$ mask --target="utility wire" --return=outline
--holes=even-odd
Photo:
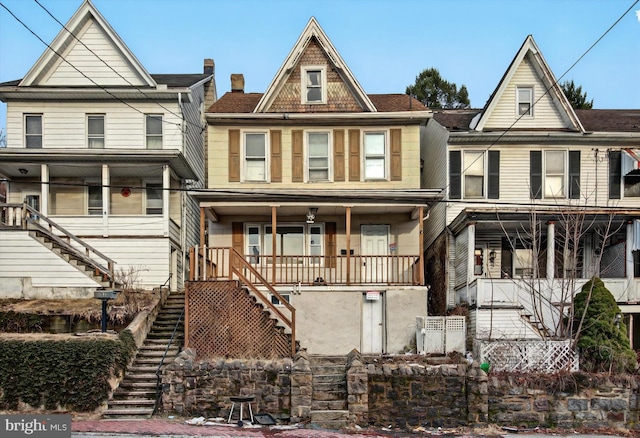
[[[76,67],[66,59],[58,52],[47,43],[34,31],[11,11],[7,6],[0,2],[0,5],[17,21],[26,29],[54,53],[71,67],[96,86],[112,97],[133,110],[145,116],[146,114],[133,106],[121,98],[120,98],[108,90],[103,86],[99,84]],[[164,117],[162,119],[163,123],[172,124],[181,128],[181,124],[167,121],[166,121]]]
[[[48,10],[45,6],[41,4],[39,0],[34,0],[42,9],[77,41],[106,66],[136,90],[166,111],[185,122],[203,131],[203,127],[196,124],[186,119],[180,115],[167,108],[151,96],[150,96],[137,86],[131,82],[118,71],[110,65],[104,60],[81,40]]]
[[[572,70],[597,44],[623,19],[640,0],[635,0],[631,5],[606,31],[583,53],[578,58],[561,76],[557,78],[553,84],[537,99],[532,104],[531,109],[533,110],[536,104],[542,100],[550,91],[552,89],[557,86],[558,82]],[[501,140],[506,134],[510,132],[513,128],[526,114],[523,113],[504,131],[490,144],[486,148],[483,152],[487,152]],[[470,162],[468,166],[461,170],[460,174],[455,177],[461,180],[465,172],[477,161],[481,158],[480,156]],[[451,184],[451,180],[440,192],[444,193],[448,190]],[[452,202],[448,200],[445,202]],[[482,157],[484,160],[484,155]]]

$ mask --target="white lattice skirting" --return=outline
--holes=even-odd
[[[476,341],[476,351],[481,363],[485,362],[490,364],[490,371],[527,372],[552,373],[560,371],[579,371],[578,353],[572,350],[570,340],[563,341]]]

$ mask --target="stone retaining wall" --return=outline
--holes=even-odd
[[[431,427],[481,426],[489,423],[515,427],[599,428],[603,427],[640,428],[639,386],[635,376],[612,378],[578,373],[564,375],[486,375],[477,365],[459,364],[428,365],[423,363],[396,362],[383,359],[367,364],[355,349],[347,358],[347,393],[350,424],[370,425],[411,429],[420,426]],[[268,413],[277,418],[298,422],[310,420],[312,389],[311,369],[306,351],[298,353],[294,359],[266,360],[237,360],[197,361],[193,351],[187,350],[165,369],[163,376],[163,411],[187,415],[226,418],[231,405],[228,397],[240,395],[255,395],[254,412]]]

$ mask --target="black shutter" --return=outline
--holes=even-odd
[[[609,199],[621,199],[621,181],[622,177],[621,172],[621,168],[622,160],[621,151],[609,151]]]
[[[569,151],[569,199],[580,199],[580,151]]]
[[[500,151],[488,151],[488,199],[499,199],[500,195]]]
[[[449,199],[461,199],[461,151],[450,151],[449,156]]]
[[[530,151],[530,195],[532,199],[542,199],[542,151]]]

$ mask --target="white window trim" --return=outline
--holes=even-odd
[[[40,143],[40,148],[31,148],[34,149],[40,149],[44,148],[44,115],[41,113],[25,113],[23,116],[23,124],[24,134],[23,138],[24,144],[24,149],[28,148],[27,143],[27,136],[35,136],[35,134],[27,134],[27,117],[40,117],[41,125],[41,130],[39,135],[41,140]]]
[[[321,231],[320,233],[321,237],[320,248],[321,246],[321,255],[317,257],[322,257],[326,256],[325,237],[325,224],[322,222],[316,222],[313,224],[308,224],[304,222],[282,222],[277,224],[277,227],[282,226],[299,226],[303,228],[304,233],[303,237],[304,243],[304,254],[296,254],[300,256],[304,256],[306,261],[310,256],[311,258],[311,245],[309,228],[313,227],[319,227]],[[255,256],[268,258],[272,257],[271,251],[272,249],[270,245],[267,249],[265,245],[266,229],[273,225],[270,223],[252,223],[244,223],[244,247],[245,255],[251,258],[249,239],[248,237],[249,228],[256,227],[259,229],[259,245],[261,252]],[[279,266],[282,264],[278,264],[275,266]],[[305,265],[300,266],[307,266],[305,261]]]
[[[327,65],[306,65],[301,67],[301,104],[310,105],[327,104]],[[321,72],[321,101],[307,101],[307,71],[315,71],[318,70]]]
[[[102,192],[101,192],[101,214],[90,215],[89,196],[89,186],[95,186],[99,187],[101,191],[102,191],[102,180],[93,179],[91,180],[85,180],[86,189],[85,192],[86,196],[85,197],[86,200],[85,205],[85,211],[88,216],[102,216],[102,212],[104,211],[104,203],[105,201],[102,196]]]
[[[569,194],[569,189],[568,184],[569,180],[568,175],[569,157],[568,150],[562,149],[563,150],[552,149],[547,150],[543,150],[542,177],[542,195],[543,199],[567,199]],[[559,195],[555,196],[547,195],[546,190],[547,192],[547,152],[563,152],[564,156],[563,184],[563,193]]]
[[[144,194],[143,215],[163,215],[165,206],[163,201],[161,209],[164,210],[160,213],[155,213],[151,214],[147,213],[148,205],[147,186],[151,185],[160,186],[160,190],[164,190],[162,180],[151,180],[147,181],[144,181],[143,185],[144,187]],[[160,198],[163,199],[164,197]]]
[[[387,129],[373,129],[371,130],[361,130],[361,168],[362,181],[390,181],[390,131]],[[366,173],[366,161],[365,140],[366,134],[374,134],[376,133],[383,133],[385,138],[385,152],[384,156],[385,162],[385,168],[384,170],[385,174],[383,178],[367,178]]]
[[[487,161],[488,159],[488,155],[485,150],[461,150],[462,154],[461,185],[461,194],[463,199],[487,199],[488,181],[488,165]],[[480,196],[466,196],[465,191],[466,175],[467,167],[469,167],[465,165],[465,152],[474,153],[482,153],[483,167],[483,194]]]
[[[101,149],[106,149],[106,115],[101,113],[87,113],[85,119],[86,125],[86,147],[90,149],[90,138],[101,138],[96,136],[92,137],[89,131],[89,117],[102,117],[103,123],[103,133],[102,137],[103,143],[103,148]],[[145,147],[146,145],[146,131],[145,132]],[[99,149],[97,148],[91,148],[94,149]],[[146,130],[146,126],[145,129]]]
[[[148,140],[150,136],[154,137],[160,137],[160,143],[161,147],[156,150],[160,150],[164,149],[164,135],[165,137],[164,128],[164,114],[156,113],[144,113],[144,145],[145,149],[149,149],[148,144]],[[160,123],[161,129],[159,135],[153,134],[149,134],[147,131],[147,123],[148,117],[160,117]]]
[[[271,175],[270,168],[270,138],[269,131],[261,130],[243,130],[241,133],[241,182],[260,183],[269,183]],[[263,134],[265,138],[265,180],[254,180],[248,179],[246,166],[247,162],[246,145],[246,134]]]
[[[304,138],[305,157],[304,162],[304,182],[314,183],[331,182],[333,181],[333,151],[332,132],[325,130],[308,130],[310,131],[305,131]],[[314,133],[320,133],[327,134],[328,144],[328,178],[325,180],[311,180],[309,176],[310,167],[309,164],[310,157],[309,142],[309,135]]]
[[[530,85],[522,85],[520,86],[516,86],[516,94],[515,98],[516,102],[515,111],[516,118],[534,118],[534,87]],[[530,114],[525,114],[521,115],[519,110],[520,104],[520,90],[528,90],[530,97]]]
[[[285,307],[285,305],[280,302],[279,301],[273,294],[269,294],[269,298],[273,305],[277,307]],[[293,296],[293,292],[278,292],[282,297],[286,299],[289,304],[293,304],[291,303]],[[278,303],[273,303],[273,299],[274,300],[278,301]]]

